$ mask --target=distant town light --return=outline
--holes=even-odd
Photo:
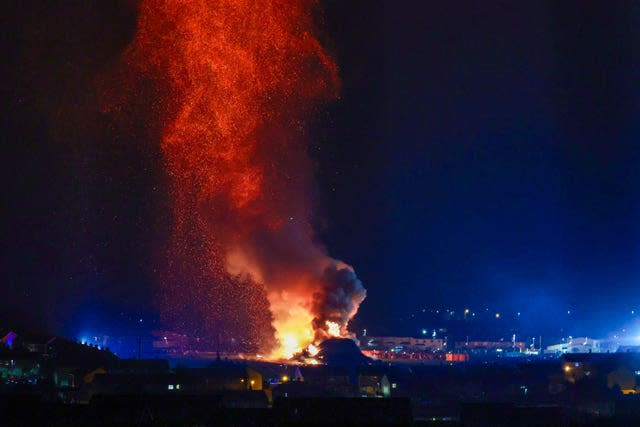
[[[285,382],[289,381],[289,377],[287,375],[283,375],[281,379],[283,381],[281,382]]]

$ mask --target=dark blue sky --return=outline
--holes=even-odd
[[[638,29],[640,9],[631,2],[585,2],[413,2],[333,2],[329,14],[345,85],[343,99],[332,112],[335,126],[327,138],[331,149],[324,162],[333,191],[329,191],[330,245],[340,256],[352,261],[370,290],[359,319],[370,324],[382,316],[395,326],[405,311],[423,307],[490,307],[547,314],[572,310],[583,330],[627,321],[629,312],[638,305],[639,247],[640,145],[638,141],[640,47]]]
[[[400,318],[423,307],[487,308],[527,312],[534,321],[569,310],[585,333],[606,323],[623,324],[634,307],[640,314],[640,230],[637,224],[640,212],[640,82],[640,6],[635,2],[510,2],[342,1],[325,1],[324,27],[340,68],[343,86],[341,99],[330,106],[316,128],[319,204],[326,227],[320,232],[331,254],[353,264],[369,291],[355,325],[397,333],[410,332]],[[4,305],[53,327],[62,328],[72,320],[104,313],[154,313],[148,298],[152,285],[146,270],[168,223],[159,150],[134,129],[124,137],[90,112],[96,95],[86,91],[97,72],[115,58],[133,34],[135,16],[127,1],[71,7],[68,3],[15,2],[8,4],[3,48],[1,125],[3,169],[2,288]],[[70,124],[52,128],[51,122]]]

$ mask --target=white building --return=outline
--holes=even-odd
[[[548,346],[545,351],[545,353],[554,353],[558,354],[573,353],[599,353],[603,351],[601,345],[601,340],[598,340],[586,337],[579,337],[573,338],[571,337],[564,342]]]

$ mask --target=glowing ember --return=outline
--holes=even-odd
[[[315,115],[322,104],[336,98],[339,84],[336,67],[314,34],[315,1],[304,0],[142,0],[135,39],[123,55],[122,67],[106,85],[107,111],[123,112],[127,105],[138,105],[121,116],[146,120],[149,137],[157,136],[164,156],[171,193],[173,223],[160,279],[162,320],[177,329],[236,350],[259,351],[273,358],[289,357],[330,336],[345,336],[350,320],[367,294],[350,266],[329,257],[315,241],[309,197],[313,169],[305,143],[305,119]],[[109,87],[129,87],[129,100],[112,96]]]
[[[308,352],[311,357],[312,355],[312,357],[317,355],[319,351],[319,348],[316,346],[312,344],[309,344],[307,348],[307,352]]]
[[[340,337],[341,335],[340,326],[338,323],[326,320],[327,331],[328,335],[332,337]]]

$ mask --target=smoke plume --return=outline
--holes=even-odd
[[[150,138],[157,138],[163,152],[171,198],[173,223],[159,274],[159,300],[163,319],[168,325],[210,340],[237,341],[240,350],[270,352],[274,356],[287,356],[329,335],[346,335],[348,323],[365,297],[365,291],[350,265],[329,257],[323,247],[315,241],[311,195],[313,164],[307,153],[307,124],[324,104],[336,99],[340,85],[335,64],[317,38],[313,18],[318,13],[314,1],[236,0],[145,0],[140,4],[137,32],[114,73],[103,82],[105,109],[122,113],[121,105],[145,98],[144,109],[134,112],[148,120]],[[124,85],[125,92],[113,89]]]

